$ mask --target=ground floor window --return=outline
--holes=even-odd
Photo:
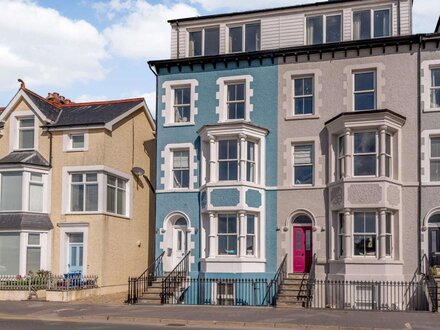
[[[41,255],[40,234],[38,233],[29,233],[28,236],[27,252],[26,267],[26,273],[32,272],[36,272],[40,270],[41,270]]]
[[[234,283],[222,282],[218,282],[217,285],[217,303],[218,305],[222,305],[231,306],[235,304],[235,292]]]
[[[354,245],[354,256],[377,256],[377,235],[376,216],[376,212],[354,212],[354,240],[353,238]]]
[[[14,275],[19,274],[20,246],[20,233],[0,233],[0,275]]]

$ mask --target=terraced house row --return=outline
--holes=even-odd
[[[405,295],[391,301],[393,287],[387,287],[386,281],[415,284],[416,289],[403,288],[416,302],[432,281],[430,267],[439,264],[440,240],[439,160],[440,60],[439,34],[412,35],[412,0],[342,0],[278,8],[171,20],[171,59],[148,62],[157,75],[157,142],[156,255],[163,264],[165,273],[174,271],[174,283],[183,271],[192,279],[178,288],[165,281],[162,299],[188,303],[263,304],[307,305],[315,303],[321,307],[401,309],[409,308]],[[260,286],[261,279],[273,279],[268,286]],[[329,296],[325,289],[338,291],[338,297]],[[364,281],[361,286],[350,281]],[[338,281],[337,289],[330,281]]]

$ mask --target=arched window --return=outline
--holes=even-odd
[[[440,214],[435,214],[431,216],[428,221],[429,224],[440,224]]]
[[[309,216],[305,215],[300,215],[295,218],[293,222],[295,224],[306,225],[312,225],[312,221]]]
[[[182,217],[176,220],[174,225],[177,226],[187,226],[187,222],[185,218]]]

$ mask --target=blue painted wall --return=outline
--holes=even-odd
[[[227,68],[224,64],[218,64],[215,69],[210,63],[203,68],[199,65],[195,65],[192,70],[187,66],[182,67],[181,71],[176,67],[170,67],[170,71],[163,69],[159,70],[158,83],[157,132],[157,185],[156,210],[156,228],[162,228],[165,217],[172,212],[177,211],[183,212],[189,216],[193,226],[200,228],[200,192],[183,193],[179,192],[171,193],[161,193],[164,187],[160,180],[164,174],[161,170],[164,161],[161,154],[167,144],[184,143],[193,143],[197,151],[198,168],[194,171],[197,177],[197,189],[200,183],[200,140],[197,132],[203,125],[218,123],[218,115],[215,111],[218,104],[216,96],[218,90],[217,79],[223,77],[242,75],[253,75],[253,81],[251,85],[253,92],[252,102],[254,111],[250,113],[252,123],[269,129],[269,133],[266,138],[266,187],[276,186],[277,176],[277,142],[278,74],[277,65],[270,60],[264,60],[262,64],[258,61],[253,61],[250,66],[247,61],[229,63]],[[195,79],[199,83],[196,89],[198,100],[195,105],[198,109],[198,114],[195,115],[195,125],[182,127],[164,127],[164,119],[162,115],[165,105],[162,100],[165,90],[161,87],[165,81],[175,81],[184,79]],[[276,273],[276,193],[268,191],[266,195],[266,241],[267,275]],[[196,243],[196,247],[192,254],[196,259],[197,265],[200,253],[200,234],[193,235],[192,240]],[[156,235],[156,255],[161,254],[159,247],[162,236]]]

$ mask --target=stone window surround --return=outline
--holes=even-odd
[[[421,81],[422,89],[421,87],[422,112],[440,112],[440,108],[431,108],[431,88],[432,84],[431,69],[440,69],[440,60],[429,60],[421,62]]]
[[[89,134],[88,130],[74,130],[67,132],[63,132],[63,151],[66,152],[81,152],[88,151],[89,143]],[[77,136],[80,135],[84,135],[84,147],[82,148],[72,148],[72,136]]]
[[[194,145],[190,143],[182,143],[178,144],[170,144],[166,145],[164,150],[161,153],[161,157],[163,160],[161,167],[162,176],[160,181],[164,188],[164,191],[171,192],[195,191],[197,182],[197,176],[193,173],[198,169],[198,165],[195,159],[196,155],[196,151]],[[173,150],[189,150],[189,188],[174,188],[173,179]]]
[[[244,119],[234,120],[228,120],[227,98],[228,84],[241,82],[245,84],[245,116],[244,120],[248,122],[251,121],[251,112],[253,112],[253,104],[251,103],[251,99],[253,96],[253,89],[251,88],[251,84],[253,81],[253,76],[249,75],[240,75],[238,76],[234,76],[222,77],[217,80],[216,83],[218,87],[218,92],[216,93],[216,97],[218,101],[218,105],[216,108],[216,113],[219,117],[218,123],[227,122],[241,121]]]
[[[133,181],[131,176],[125,173],[107,166],[98,165],[96,166],[73,166],[63,167],[62,172],[62,209],[61,213],[64,215],[83,215],[87,214],[96,215],[103,214],[120,218],[131,219],[133,211],[133,200],[132,196],[133,192]],[[86,211],[74,212],[70,211],[71,185],[71,174],[76,173],[85,173],[88,172],[92,172],[97,173],[98,179],[98,211]],[[122,215],[114,213],[107,212],[106,202],[107,204],[107,175],[115,176],[122,179],[126,180],[126,214]]]
[[[322,81],[322,71],[318,69],[306,69],[304,70],[294,70],[285,72],[283,76],[283,85],[282,89],[284,97],[282,106],[284,110],[285,116],[285,120],[295,120],[316,119],[321,118],[319,114],[323,105],[322,99],[320,96],[322,93],[323,88]],[[313,91],[313,110],[314,110],[312,115],[294,115],[294,79],[299,78],[307,77],[308,76],[313,77],[314,90]]]
[[[9,151],[11,152],[15,151],[28,150],[38,150],[38,144],[39,118],[30,110],[19,110],[14,112],[11,116],[10,126],[9,139]],[[19,124],[19,120],[24,119],[28,119],[30,118],[34,118],[34,147],[30,149],[19,149],[19,136],[18,132]]]
[[[166,91],[162,97],[162,103],[164,104],[164,108],[161,112],[161,114],[164,119],[164,127],[183,126],[190,126],[195,125],[195,117],[198,113],[198,109],[196,106],[196,101],[198,101],[198,94],[196,91],[196,87],[198,87],[199,83],[196,79],[187,79],[185,80],[167,81],[163,83],[162,88]],[[189,86],[191,90],[191,110],[190,120],[187,122],[176,123],[174,120],[174,88],[181,87],[184,86]]]
[[[376,85],[376,109],[382,109],[386,99],[385,92],[386,83],[385,74],[385,65],[382,63],[364,63],[366,64],[349,65],[344,68],[344,75],[345,79],[343,82],[343,87],[347,92],[347,96],[343,98],[343,103],[346,107],[347,111],[354,111],[354,74],[360,72],[375,71]]]
[[[421,147],[421,158],[422,172],[421,177],[422,185],[427,186],[440,186],[440,182],[430,182],[430,166],[431,144],[431,137],[440,137],[440,129],[435,129],[433,130],[423,130],[421,136],[422,140]]]
[[[50,203],[51,205],[51,175],[46,171],[33,168],[29,167],[20,167],[14,168],[0,169],[0,188],[1,186],[1,173],[8,172],[21,172],[23,176],[22,179],[22,209],[18,211],[0,211],[0,213],[3,212],[7,213],[12,212],[20,212],[43,213],[50,213],[51,208]],[[42,212],[29,211],[29,195],[30,177],[31,173],[42,174],[43,192],[43,199],[42,201],[43,205]]]
[[[390,209],[382,208],[380,209],[344,209],[343,212],[335,212],[333,216],[333,250],[334,252],[333,257],[334,261],[355,262],[373,261],[377,263],[389,261],[397,261],[395,252],[396,250],[396,238],[398,238],[397,248],[401,251],[400,246],[401,246],[402,238],[396,227],[400,228],[402,227],[395,222],[400,220],[395,211]],[[354,212],[376,212],[377,253],[376,256],[354,256],[354,244],[353,240],[354,234]],[[386,237],[388,236],[386,232],[386,217],[387,213],[391,213],[392,224],[391,229],[392,242],[391,247],[391,256],[386,256]],[[339,218],[340,214],[343,214],[344,228],[344,233],[339,236]],[[338,258],[338,253],[339,239],[341,236],[344,240],[342,244],[345,252]],[[350,246],[350,248],[346,250],[345,246]]]

